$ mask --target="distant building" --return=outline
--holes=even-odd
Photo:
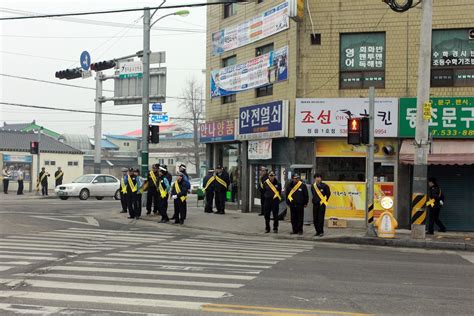
[[[5,121],[3,127],[0,127],[0,130],[23,131],[21,132],[25,132],[36,131],[43,127],[43,134],[47,135],[53,138],[58,139],[60,135],[60,134],[37,124],[35,120],[31,121],[33,122],[25,123],[20,123],[10,124],[6,122]]]

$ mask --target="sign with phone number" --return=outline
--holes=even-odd
[[[474,138],[474,97],[459,97],[457,98],[449,97],[447,98],[431,98],[431,118],[429,121],[429,129],[432,136],[438,138]],[[400,107],[399,120],[400,124],[399,129],[400,137],[414,137],[416,124],[416,98],[400,98]]]

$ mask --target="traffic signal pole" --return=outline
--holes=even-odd
[[[144,25],[143,32],[143,76],[142,113],[142,128],[141,155],[141,175],[145,176],[148,170],[148,133],[149,135],[148,126],[149,109],[150,71],[150,9],[145,7],[143,21]]]
[[[98,174],[101,173],[101,152],[102,118],[102,102],[103,75],[101,71],[98,71],[95,78],[96,82],[95,113],[94,139],[94,173]]]
[[[367,145],[366,176],[367,174],[366,185],[366,212],[367,234],[369,236],[376,236],[374,225],[374,146],[375,148],[374,141],[375,140],[374,133],[374,127],[375,105],[375,88],[370,86],[369,91],[369,142]]]
[[[38,134],[38,140],[37,157],[36,170],[37,186],[39,183],[40,163],[40,159],[41,143],[41,136],[43,128],[42,125],[39,129]],[[33,186],[33,178],[31,182],[30,190],[31,192],[31,186]],[[39,195],[39,191],[37,191],[38,196]],[[36,184],[35,187],[36,189]]]

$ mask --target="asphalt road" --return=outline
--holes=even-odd
[[[183,315],[353,315],[357,314],[400,315],[472,315],[474,310],[474,257],[472,253],[317,243],[297,240],[282,240],[199,231],[173,225],[131,220],[118,216],[119,203],[115,201],[4,200],[0,199],[0,315],[146,315],[150,314]]]

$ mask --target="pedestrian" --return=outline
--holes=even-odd
[[[214,169],[208,169],[208,174],[204,177],[203,182],[203,190],[205,194],[205,207],[204,212],[207,213],[213,213],[213,204],[215,185],[216,179],[214,173]]]
[[[182,164],[179,167],[179,172],[183,174],[183,179],[185,182],[186,187],[189,194],[191,187],[189,177],[186,170],[186,165]]]
[[[3,188],[4,194],[8,194],[9,181],[11,177],[11,174],[8,168],[9,167],[5,167],[2,171],[3,184]]]
[[[324,236],[324,224],[326,208],[329,199],[331,195],[330,189],[328,185],[322,182],[322,174],[316,173],[314,177],[314,182],[311,188],[312,195],[313,211],[313,221],[316,233],[315,236],[322,237]]]
[[[55,173],[54,175],[55,177],[55,186],[62,185],[63,182],[64,172],[63,172],[61,167],[58,167],[58,169]]]
[[[21,167],[18,169],[17,176],[18,186],[17,195],[23,195],[24,185],[24,173]]]
[[[135,212],[135,208],[137,196],[138,186],[137,179],[134,173],[134,169],[133,168],[129,168],[128,172],[127,181],[127,206],[129,214],[129,219],[134,219],[136,215]]]
[[[137,194],[136,196],[134,205],[135,219],[140,219],[142,210],[142,196],[144,191],[146,191],[147,184],[145,183],[143,178],[140,175],[140,171],[138,168],[134,169],[134,173],[137,183]]]
[[[127,172],[127,168],[122,168],[122,174],[120,182],[120,198],[122,210],[121,213],[127,213],[128,203],[127,193],[128,179]]]
[[[187,190],[186,185],[184,181],[184,175],[180,171],[177,175],[177,179],[174,183],[171,189],[171,196],[174,201],[174,207],[175,219],[174,223],[183,225],[186,217],[187,207],[186,202],[187,194]]]
[[[169,218],[167,214],[168,204],[168,199],[170,190],[171,182],[169,182],[167,176],[166,177],[167,171],[163,166],[160,166],[159,171],[159,177],[158,192],[159,190],[158,199],[158,211],[162,218],[160,222],[165,223],[169,222]]]
[[[307,188],[305,184],[300,180],[300,176],[295,173],[292,177],[292,182],[290,182],[285,191],[286,195],[286,201],[288,206],[290,206],[291,218],[292,230],[291,234],[297,234],[302,235],[303,233],[304,209],[307,205],[309,201],[309,197]]]
[[[151,171],[149,173],[147,178],[148,186],[146,206],[146,214],[150,216],[152,209],[153,204],[153,213],[157,215],[158,211],[159,186],[158,184],[160,180],[159,168],[159,164],[154,164]]]
[[[42,167],[40,174],[39,172],[38,186],[41,185],[41,191],[43,196],[48,196],[48,177],[50,177],[50,175],[47,171],[46,173],[45,167]]]
[[[268,170],[267,168],[262,166],[259,171],[260,175],[259,180],[259,185],[258,189],[260,193],[260,200],[261,208],[259,216],[264,216],[264,199],[265,201],[264,195],[265,191],[264,188],[264,184],[265,182],[268,178]]]
[[[214,189],[215,195],[215,203],[217,211],[216,210],[215,214],[220,214],[225,215],[225,210],[226,194],[230,183],[230,179],[229,175],[225,171],[222,166],[218,165],[215,170],[216,172],[215,179],[216,181]]]
[[[273,232],[278,234],[279,218],[278,214],[279,208],[279,204],[281,200],[281,185],[275,175],[274,171],[271,171],[268,175],[268,179],[265,180],[264,185],[264,207],[265,229],[265,233],[270,233],[270,219],[273,215]]]
[[[428,232],[426,233],[433,235],[434,233],[434,223],[439,227],[439,232],[446,232],[446,228],[440,219],[440,215],[441,209],[444,204],[444,195],[441,190],[438,184],[436,179],[431,176],[428,180],[428,185],[429,189],[428,194],[429,199],[427,203],[426,202],[428,213]]]

